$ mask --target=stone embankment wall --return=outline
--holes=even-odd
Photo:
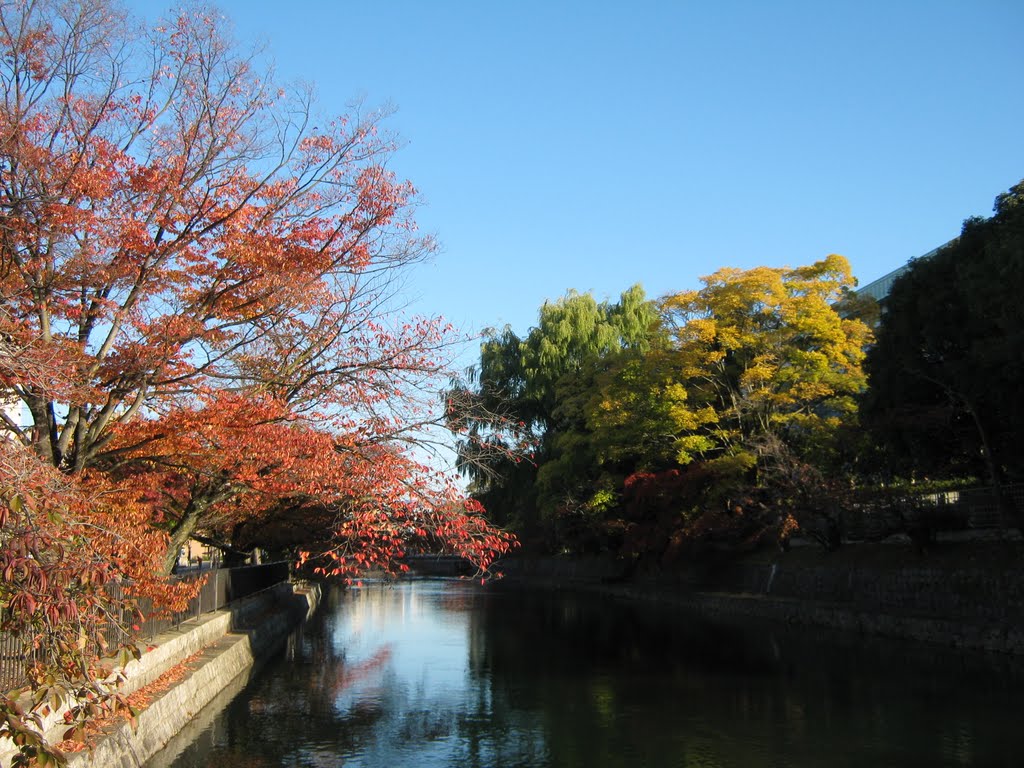
[[[798,624],[819,625],[841,630],[918,640],[961,648],[1024,654],[1024,551],[1019,543],[955,544],[923,554],[908,546],[893,544],[851,546],[832,554],[808,547],[786,553],[761,553],[725,559],[720,557],[673,567],[627,567],[621,562],[599,558],[583,559],[556,558],[509,560],[502,564],[508,579],[553,587],[569,587],[600,591],[689,608],[710,615],[755,616]]]
[[[124,670],[125,680],[120,689],[125,695],[140,690],[189,658],[188,673],[146,706],[138,715],[135,729],[123,721],[110,725],[96,738],[92,750],[69,754],[68,768],[138,768],[159,751],[210,701],[286,638],[292,629],[316,610],[320,595],[319,587],[282,583],[173,631],[157,637],[139,661],[131,661]],[[9,744],[0,744],[0,766],[7,768],[14,753]],[[56,716],[54,726],[46,732],[51,742],[60,740],[60,732],[66,728]]]

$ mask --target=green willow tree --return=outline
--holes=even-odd
[[[481,346],[480,364],[470,372],[470,384],[454,387],[449,398],[452,420],[465,436],[460,446],[461,465],[472,480],[472,493],[483,502],[495,520],[511,524],[529,536],[550,532],[555,518],[586,503],[593,494],[593,473],[597,464],[590,448],[585,409],[594,377],[611,358],[628,350],[646,350],[656,313],[638,285],[624,292],[617,303],[597,302],[592,295],[571,292],[559,300],[542,305],[537,324],[522,339],[509,328],[488,332]]]

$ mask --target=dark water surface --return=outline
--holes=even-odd
[[[723,625],[654,606],[638,606],[600,597],[524,591],[457,581],[412,581],[393,586],[377,584],[328,595],[318,616],[294,635],[286,647],[229,700],[209,707],[195,727],[150,764],[159,767],[402,766],[527,766],[741,768],[858,768],[890,766],[1024,766],[1024,672],[1018,659],[958,654],[916,645],[833,637],[813,628],[792,629],[760,623]]]

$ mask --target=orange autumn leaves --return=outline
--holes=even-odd
[[[421,435],[441,422],[435,391],[447,381],[446,350],[457,337],[440,318],[406,317],[394,310],[403,271],[434,251],[433,239],[415,232],[415,188],[385,168],[397,143],[381,128],[385,114],[357,108],[333,120],[319,117],[306,88],[280,88],[223,34],[216,13],[180,13],[141,37],[133,23],[105,5],[41,3],[4,6],[3,79],[7,92],[0,120],[0,205],[6,224],[0,243],[0,290],[7,359],[0,363],[3,384],[31,415],[31,425],[5,421],[9,436],[89,489],[109,487],[141,511],[136,518],[169,536],[160,558],[166,572],[184,541],[197,531],[230,547],[261,546],[314,557],[356,546],[369,564],[392,563],[408,530],[429,530],[432,545],[468,552],[482,568],[508,541],[469,510],[453,485],[410,449],[430,443]]]

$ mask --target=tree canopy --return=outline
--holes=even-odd
[[[319,116],[308,89],[280,87],[229,40],[216,13],[194,6],[140,36],[132,21],[104,2],[42,2],[8,4],[3,10],[3,152],[0,167],[0,289],[3,299],[0,327],[8,351],[2,381],[33,416],[28,426],[6,417],[3,428],[42,459],[85,482],[101,475],[135,487],[170,536],[166,565],[197,526],[226,539],[234,526],[286,508],[306,509],[313,498],[339,521],[333,536],[310,538],[301,547],[329,555],[350,546],[353,520],[367,523],[359,562],[389,563],[400,550],[378,527],[403,531],[424,509],[445,510],[467,525],[447,543],[458,549],[482,532],[466,508],[456,513],[457,489],[404,449],[420,428],[440,422],[433,394],[445,379],[446,348],[456,337],[440,318],[402,316],[391,309],[397,273],[433,252],[433,239],[418,235],[412,215],[416,191],[385,168],[396,144],[382,128],[383,114],[358,109],[334,119]],[[37,364],[52,372],[46,379],[29,375]]]
[[[465,433],[459,450],[475,494],[498,520],[514,521],[520,526],[534,531],[542,518],[549,520],[568,500],[593,494],[589,489],[594,463],[588,448],[584,409],[588,383],[605,361],[629,350],[645,348],[655,315],[640,286],[635,286],[624,292],[617,303],[597,302],[592,295],[571,292],[558,301],[545,303],[539,311],[538,324],[521,339],[509,328],[487,333],[481,347],[480,364],[471,373],[471,383],[456,388],[453,399],[464,421]]]
[[[701,455],[750,453],[758,437],[773,434],[804,454],[822,446],[837,425],[856,411],[856,398],[866,383],[860,366],[871,332],[861,320],[841,317],[834,306],[854,283],[847,260],[835,254],[804,268],[723,269],[704,279],[704,288],[663,298],[662,313],[687,397],[675,416],[683,422],[676,459],[684,464]]]
[[[541,308],[538,323],[522,340],[509,329],[485,339],[473,402],[487,413],[502,414],[511,429],[486,419],[471,420],[470,437],[462,448],[467,457],[480,445],[500,443],[509,452],[475,478],[474,490],[491,510],[509,509],[508,520],[537,523],[558,546],[607,547],[630,526],[627,516],[648,501],[674,494],[675,526],[708,500],[709,491],[724,499],[737,488],[766,484],[784,462],[788,471],[801,462],[824,467],[835,460],[837,431],[854,420],[859,394],[866,382],[860,365],[872,332],[862,320],[836,310],[854,283],[846,259],[835,255],[801,268],[724,269],[704,279],[704,287],[647,302],[635,287],[616,304],[597,304],[591,297],[574,294]],[[524,444],[531,447],[527,466],[506,457]],[[669,485],[655,490],[662,477]]]
[[[967,219],[959,237],[929,257],[913,261],[884,300],[877,341],[867,360],[871,384],[865,407],[874,434],[888,450],[884,458],[896,473],[916,473],[939,477],[975,476],[991,483],[1021,479],[1022,458],[1020,436],[1024,427],[1024,413],[1018,396],[1024,385],[1024,317],[1019,298],[1024,288],[1024,182],[997,197],[993,217]]]
[[[627,530],[651,513],[650,524],[661,527],[662,547],[673,530],[680,531],[706,511],[732,508],[739,499],[781,482],[788,486],[795,474],[835,465],[839,430],[855,420],[858,395],[866,382],[860,365],[871,333],[864,321],[838,313],[837,303],[854,283],[846,259],[834,255],[809,266],[796,268],[723,269],[703,279],[704,287],[659,299],[660,333],[647,354],[623,358],[602,375],[590,401],[588,423],[611,486],[617,486],[618,508]],[[781,513],[769,504],[765,520],[773,520]],[[644,547],[655,547],[646,533]]]

